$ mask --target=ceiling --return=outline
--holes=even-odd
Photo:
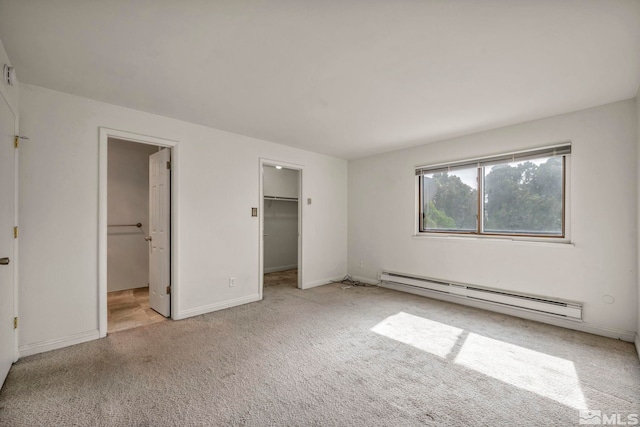
[[[348,159],[356,158],[632,98],[640,87],[640,1],[595,0],[422,0],[217,0],[0,0],[0,36],[20,81],[89,98]]]

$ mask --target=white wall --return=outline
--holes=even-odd
[[[349,274],[374,279],[382,269],[584,302],[584,324],[603,333],[631,337],[636,329],[637,295],[637,160],[636,108],[633,99],[574,113],[554,117],[349,162]],[[573,142],[571,165],[571,241],[576,245],[504,242],[475,239],[458,239],[413,237],[416,220],[415,183],[414,166],[476,157],[565,141]],[[615,297],[615,304],[604,304],[603,294]]]
[[[636,104],[637,122],[636,120],[637,136],[638,157],[637,159],[638,175],[637,179],[638,203],[638,226],[637,230],[638,252],[637,271],[638,275],[637,282],[637,292],[638,296],[637,303],[637,324],[635,344],[639,357],[640,355],[640,87],[635,100]]]
[[[298,203],[291,201],[264,200],[264,273],[286,270],[297,267],[298,259]],[[279,169],[265,165],[263,177],[264,195],[275,197],[298,198],[299,171],[285,168]]]
[[[299,197],[298,196],[299,171],[285,168],[278,169],[272,166],[264,165],[263,184],[263,192],[264,196],[295,198]]]
[[[149,274],[149,247],[144,237],[149,234],[149,155],[158,151],[158,147],[149,145],[110,139],[108,149],[108,224],[113,225],[142,223],[141,228],[127,226],[123,227],[110,226],[108,230],[107,247],[107,286],[108,292],[137,288],[148,286]]]
[[[172,311],[180,318],[256,300],[259,294],[258,219],[251,216],[251,207],[259,206],[259,158],[265,158],[304,165],[304,196],[313,198],[314,204],[304,206],[304,287],[325,283],[346,273],[347,193],[347,161],[331,157],[129,109],[90,100],[30,85],[20,87],[21,131],[31,138],[21,151],[20,178],[21,241],[20,286],[20,349],[28,354],[95,337],[98,327],[97,241],[98,229],[98,130],[100,126],[180,141],[175,149],[179,152],[173,173],[178,185],[175,201],[179,214],[177,225],[178,286],[179,304]],[[237,278],[235,287],[228,287],[229,276]]]
[[[12,109],[18,111],[19,99],[18,100],[19,85],[10,86],[4,83],[4,79],[0,79],[0,90],[6,98]],[[0,41],[0,72],[2,72],[4,64],[11,65],[11,63],[5,50],[1,40]],[[20,78],[19,74],[19,70],[16,70],[18,80]]]

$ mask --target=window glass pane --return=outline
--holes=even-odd
[[[422,175],[423,201],[423,229],[427,231],[459,231],[472,232],[477,230],[477,208],[478,204],[477,193],[477,167],[454,170],[453,171],[428,174]]]
[[[483,231],[487,233],[513,234],[550,235],[562,236],[563,184],[563,156],[556,156],[484,167],[484,188],[483,201],[484,205],[483,226]]]

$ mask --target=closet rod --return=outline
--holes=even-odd
[[[121,224],[109,225],[106,227],[119,227],[134,226],[140,228],[142,227],[142,225],[141,223],[138,223],[134,224]]]
[[[290,201],[298,201],[298,198],[281,197],[275,196],[264,196],[264,199],[269,200],[273,200]]]

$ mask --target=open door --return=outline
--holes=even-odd
[[[170,149],[164,148],[149,157],[149,211],[150,219],[149,223],[150,235],[146,237],[149,243],[150,250],[149,269],[149,303],[151,308],[166,317],[170,317],[170,189]]]
[[[14,130],[15,116],[4,98],[0,92],[0,387],[1,387],[14,360],[15,345],[14,314],[14,267],[15,263],[14,254],[15,187]]]

